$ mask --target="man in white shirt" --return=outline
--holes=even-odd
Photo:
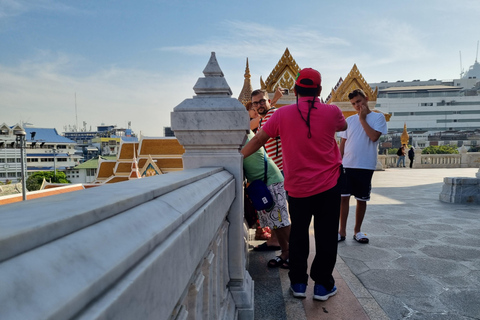
[[[345,182],[342,191],[342,195],[340,215],[340,225],[338,235],[338,241],[345,241],[347,220],[349,212],[349,204],[350,196],[354,195],[357,201],[356,210],[356,215],[353,239],[360,243],[366,244],[370,241],[365,234],[361,232],[361,227],[366,211],[367,203],[370,199],[371,181],[376,166],[377,160],[378,145],[380,136],[387,133],[387,127],[385,117],[380,113],[372,112],[368,106],[368,98],[362,89],[355,89],[348,96],[353,107],[358,113],[346,119],[348,126],[348,130],[338,133],[341,138],[340,146],[340,150],[342,157],[342,162],[345,172]]]

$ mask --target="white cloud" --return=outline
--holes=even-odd
[[[163,136],[163,126],[170,126],[170,113],[176,105],[193,94],[192,88],[196,78],[187,76],[167,75],[131,69],[122,69],[111,67],[83,77],[75,77],[67,75],[61,71],[63,65],[76,59],[70,59],[66,54],[60,54],[58,60],[45,63],[39,62],[25,62],[18,68],[0,66],[0,94],[2,98],[0,102],[1,117],[0,122],[12,125],[21,121],[28,122],[40,127],[55,127],[58,131],[63,132],[66,125],[75,125],[76,121],[75,106],[75,94],[76,92],[78,122],[81,127],[83,121],[87,121],[87,130],[91,124],[93,129],[102,123],[109,124],[115,124],[121,127],[125,127],[128,121],[132,121],[132,127],[137,133],[141,130],[144,135],[155,136]],[[191,86],[178,87],[177,83],[191,83]]]

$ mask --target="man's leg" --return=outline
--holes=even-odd
[[[280,257],[284,260],[288,259],[289,257],[289,240],[291,227],[289,224],[289,226],[281,228],[274,229],[273,232],[272,237],[274,233],[277,239],[278,239],[278,243],[281,248],[281,253]]]
[[[297,198],[289,196],[288,203],[289,201],[289,207],[291,222],[291,226],[289,242],[289,254],[290,266],[289,277],[292,284],[307,284],[308,280],[307,268],[308,264],[307,260],[309,253],[309,228],[312,215],[311,215],[309,198]]]
[[[339,224],[340,204],[340,190],[338,186],[333,188],[315,196],[314,217],[314,230],[316,253],[311,268],[311,278],[318,284],[323,286],[327,290],[331,291],[335,283],[332,275],[336,261],[338,243],[337,232]]]
[[[341,197],[340,216],[340,225],[338,233],[343,237],[347,236],[346,235],[346,231],[347,221],[349,213],[349,206],[350,196],[343,196]]]
[[[367,202],[365,201],[363,201],[357,200],[356,211],[356,218],[355,222],[354,233],[356,234],[361,231],[361,226],[363,222],[365,215],[367,206]]]

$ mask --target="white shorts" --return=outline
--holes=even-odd
[[[289,226],[290,224],[289,216],[288,212],[286,199],[286,195],[283,182],[279,182],[268,186],[267,187],[272,194],[275,204],[272,210],[267,212],[264,210],[258,211],[259,222],[261,227],[270,227],[272,230]]]

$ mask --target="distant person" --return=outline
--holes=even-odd
[[[398,158],[396,166],[399,167],[401,162],[402,162],[402,166],[405,167],[405,157],[406,151],[405,144],[404,144],[398,149],[397,154]]]
[[[360,231],[366,211],[367,203],[370,199],[371,185],[371,181],[377,162],[377,152],[380,135],[387,133],[387,126],[385,118],[381,113],[372,112],[368,106],[368,98],[362,89],[355,89],[348,96],[352,105],[357,112],[357,114],[347,118],[348,128],[346,131],[338,133],[341,139],[340,144],[340,149],[343,159],[343,166],[345,170],[345,183],[343,187],[342,194],[340,218],[340,227],[338,233],[338,241],[345,240],[350,197],[353,195],[357,201],[356,206],[356,214],[353,239],[358,242],[365,244],[369,242],[368,236]]]
[[[279,244],[279,248],[271,244],[270,248],[281,249],[281,254],[268,262],[267,267],[277,267],[288,268],[289,251],[290,221],[287,206],[284,185],[284,178],[280,171],[271,158],[267,157],[267,180],[266,184],[272,195],[275,203],[274,207],[269,211],[263,210],[257,211],[261,228],[269,227]],[[244,173],[249,183],[255,180],[264,179],[265,169],[265,150],[261,148],[248,157],[243,160]],[[251,130],[247,136],[247,143],[255,136]],[[267,248],[269,240],[262,245]],[[257,247],[257,251],[263,251]]]
[[[336,262],[337,252],[337,235],[340,205],[340,187],[338,183],[341,172],[341,158],[339,149],[335,139],[335,132],[347,129],[347,125],[341,110],[336,106],[321,103],[318,97],[321,92],[321,77],[319,72],[311,68],[301,69],[296,79],[294,90],[298,103],[277,109],[249,143],[241,151],[246,159],[271,139],[277,137],[281,134],[285,180],[285,188],[288,193],[290,216],[292,222],[289,245],[290,249],[290,268],[289,275],[293,297],[305,298],[308,279],[309,228],[313,215],[314,219],[315,256],[310,269],[310,276],[315,282],[313,299],[325,301],[337,291],[332,273]],[[252,96],[252,102],[265,106],[266,99],[262,93]],[[265,111],[257,107],[259,114]]]
[[[414,167],[413,166],[414,159],[415,155],[415,152],[413,146],[409,149],[408,154],[408,155],[410,162],[410,168]]]

